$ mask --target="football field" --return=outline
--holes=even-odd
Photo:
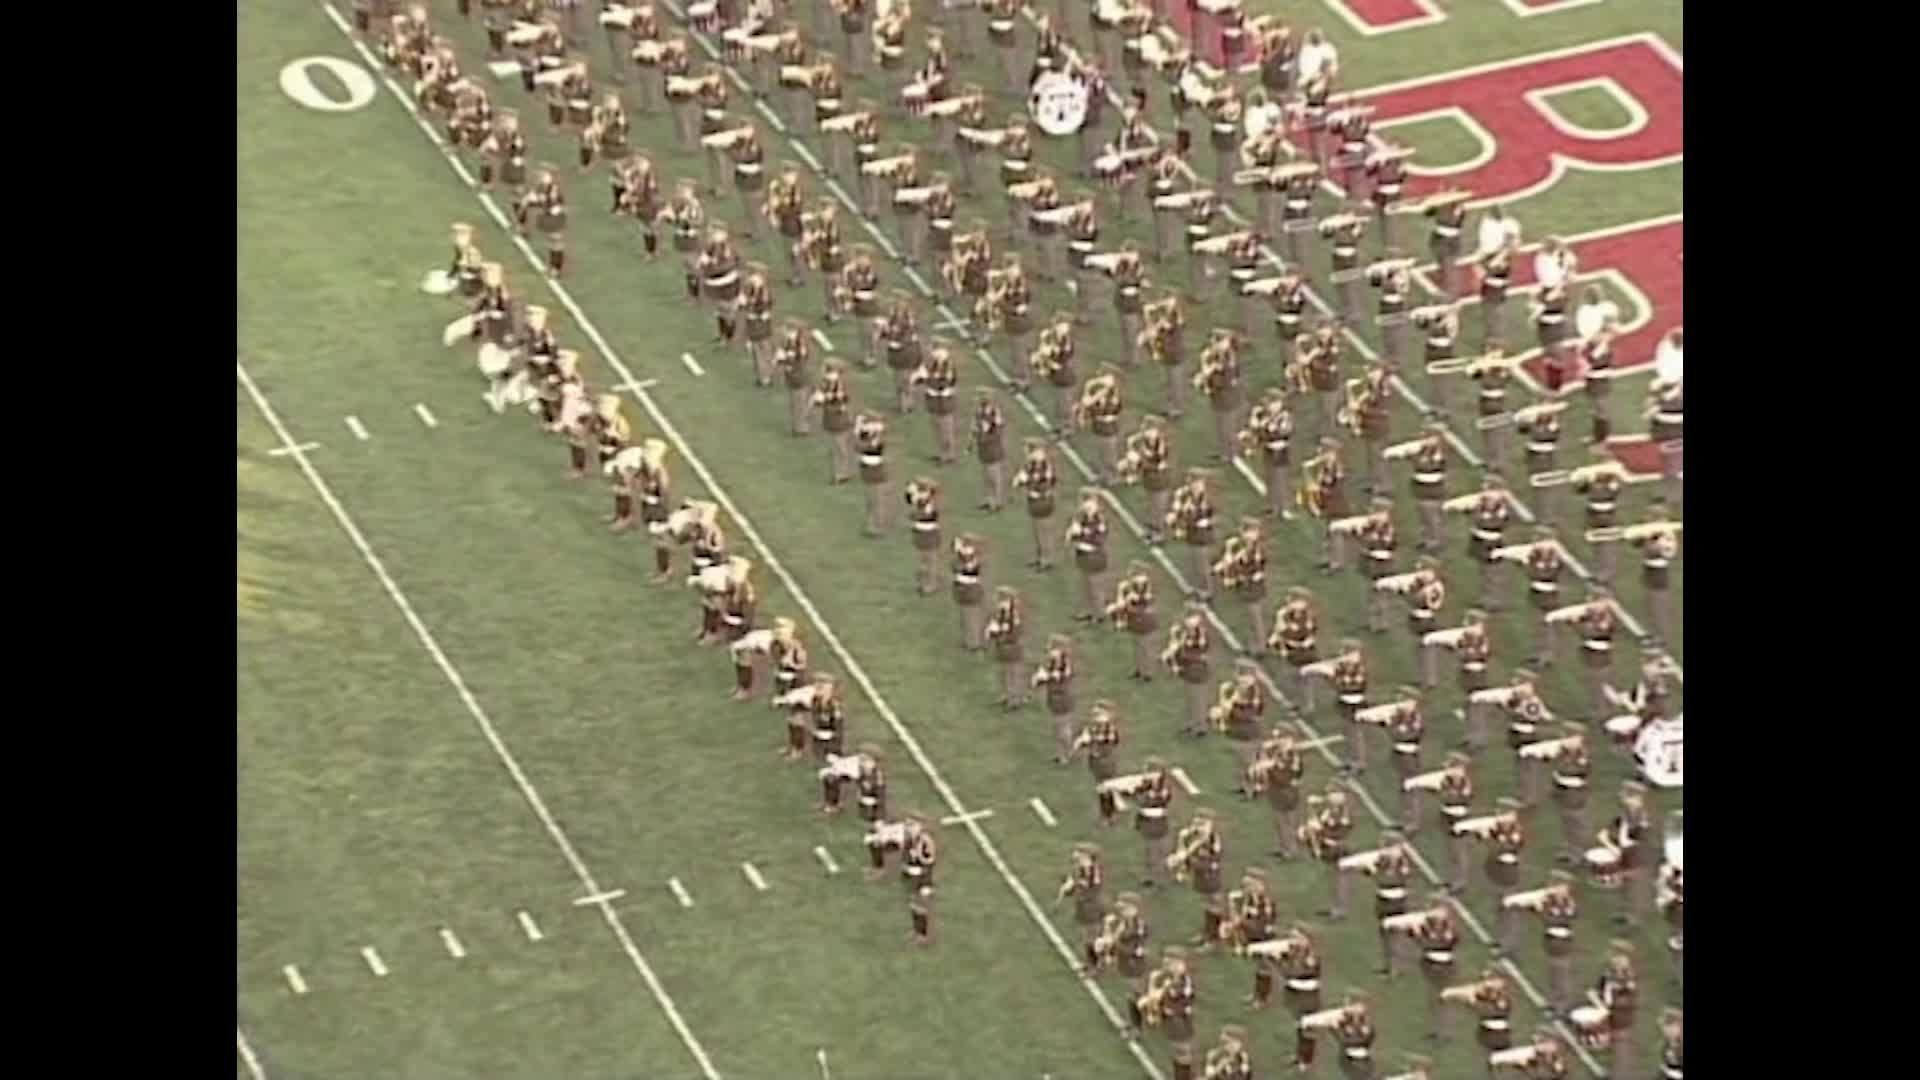
[[[1126,982],[1073,970],[1079,930],[1053,896],[1076,840],[1104,845],[1111,896],[1140,877],[1137,835],[1098,829],[1085,767],[1056,768],[1045,710],[1000,711],[995,665],[960,648],[960,618],[946,590],[916,597],[907,532],[863,539],[859,485],[829,487],[824,439],[789,436],[782,393],[755,388],[743,352],[714,343],[711,312],[688,302],[673,258],[644,263],[634,231],[606,213],[605,164],[580,172],[570,133],[549,131],[542,101],[487,73],[485,32],[439,0],[429,14],[501,106],[519,109],[539,159],[561,165],[573,219],[565,284],[542,279],[534,249],[515,250],[506,197],[479,193],[472,159],[450,159],[435,120],[414,114],[407,83],[354,42],[345,6],[281,0],[241,8],[238,58],[238,998],[242,1077],[1044,1077],[1170,1076],[1165,1039],[1125,1037]],[[1500,197],[1535,239],[1565,237],[1627,316],[1621,359],[1649,370],[1654,341],[1681,319],[1680,4],[1653,0],[1459,1],[1286,4],[1286,18],[1324,27],[1341,50],[1343,77],[1434,178]],[[468,221],[519,296],[547,306],[594,389],[622,392],[637,435],[667,440],[677,494],[718,500],[732,551],[752,560],[763,620],[794,618],[816,664],[847,683],[852,737],[885,750],[893,807],[941,818],[937,946],[914,949],[898,874],[867,883],[860,822],[822,817],[813,765],[782,763],[780,713],[727,700],[732,671],[723,652],[695,644],[697,600],[680,582],[654,586],[648,540],[608,534],[606,482],[565,478],[565,445],[518,411],[491,412],[469,347],[439,344],[458,302],[421,293],[421,274],[445,263],[449,222]],[[1111,697],[1128,720],[1123,765],[1162,754],[1184,771],[1175,822],[1206,805],[1223,817],[1230,882],[1249,864],[1270,869],[1283,919],[1306,918],[1322,938],[1330,1003],[1348,985],[1373,991],[1385,1073],[1408,1051],[1434,1054],[1445,1077],[1483,1075],[1464,1016],[1442,1046],[1424,1040],[1424,986],[1416,973],[1382,980],[1364,884],[1346,921],[1318,921],[1327,887],[1318,867],[1275,863],[1266,806],[1236,798],[1236,760],[1220,739],[1181,740],[1178,680],[1130,683],[1125,635],[1072,622],[1080,585],[1071,567],[1032,571],[1024,514],[982,515],[972,462],[936,468],[924,415],[890,418],[895,480],[926,472],[943,483],[948,528],[989,538],[989,579],[1026,595],[1030,656],[1056,631],[1076,638],[1082,703]],[[1247,1023],[1262,1076],[1290,1060],[1293,1030],[1285,1010],[1249,1011],[1250,962],[1219,951],[1197,960],[1201,1046],[1225,1023]],[[1362,630],[1362,580],[1318,573],[1318,534],[1299,520],[1273,524],[1273,585],[1309,584],[1324,604],[1327,640]],[[1121,488],[1110,506],[1113,562],[1153,564],[1164,622],[1178,607],[1186,553],[1143,542],[1144,495]],[[1657,918],[1639,928],[1642,1061],[1658,1047],[1658,1006],[1680,1002]],[[1544,1022],[1537,924],[1510,959],[1518,1033]],[[1200,929],[1200,898],[1178,886],[1149,895],[1154,950]],[[704,162],[676,148],[666,115],[634,115],[634,141],[672,178],[704,175]],[[1369,848],[1398,802],[1386,768],[1360,780],[1354,850]],[[1597,976],[1618,895],[1583,890],[1581,981]],[[1462,979],[1487,967],[1494,905],[1476,868]],[[1399,616],[1369,645],[1379,689],[1412,680]],[[775,314],[810,318],[841,355],[858,351],[853,329],[821,324],[813,283],[780,293]],[[1512,757],[1497,743],[1475,763],[1479,813],[1514,786]],[[1542,680],[1549,705],[1572,715],[1585,694],[1573,648]],[[1525,882],[1543,883],[1559,828],[1550,808],[1532,816]],[[1415,433],[1430,380],[1412,364],[1392,421],[1397,438]],[[1596,746],[1594,824],[1604,821],[1628,762]],[[1459,732],[1449,671],[1430,716],[1429,759]],[[1497,618],[1496,680],[1524,657],[1526,629],[1513,613]],[[1084,371],[1117,353],[1114,321],[1102,312],[1080,337]],[[763,121],[770,162],[828,158],[816,134],[796,143]],[[962,366],[962,399],[1008,370],[997,342]],[[1259,511],[1250,473],[1221,471],[1223,517]],[[1617,433],[1639,437],[1641,375],[1615,386]],[[1638,628],[1647,613],[1632,555],[1623,555],[1617,597]],[[1245,643],[1245,607],[1222,596],[1212,604],[1222,645]],[[1181,465],[1205,455],[1211,421],[1196,407],[1181,425]],[[1039,395],[1009,409],[1010,443],[1045,432]],[[1250,397],[1279,380],[1270,335],[1248,367]],[[890,393],[885,371],[857,372],[856,400],[877,410]],[[1579,465],[1586,404],[1573,395],[1562,458]],[[1070,442],[1061,496],[1087,481],[1090,446]],[[1128,425],[1160,404],[1157,378],[1129,387]],[[1622,520],[1640,521],[1658,482],[1629,485]],[[890,250],[890,214],[870,236],[846,213],[848,239]],[[1471,581],[1457,525],[1446,549],[1451,581]],[[1330,782],[1332,747],[1309,763],[1310,791]],[[1614,680],[1631,685],[1639,653],[1625,638]],[[1069,176],[1071,139],[1035,154]],[[926,132],[892,107],[890,141]],[[1561,536],[1584,568],[1591,548],[1572,525]],[[1326,708],[1304,719],[1320,737],[1339,734]],[[915,278],[888,262],[883,283],[918,291]],[[781,265],[764,226],[750,257]],[[1102,232],[1107,247],[1145,228],[1115,222]],[[1443,864],[1432,829],[1419,843],[1429,868]],[[1480,446],[1470,419],[1453,421],[1467,453]],[[1004,221],[999,193],[987,193],[977,215]],[[1065,304],[1064,291],[1041,289],[1036,313]],[[1625,439],[1621,460],[1646,461],[1644,440]],[[608,44],[596,31],[586,55],[604,67]],[[848,96],[883,97],[877,75]],[[731,193],[709,212],[738,217]],[[986,57],[961,74],[986,82]]]

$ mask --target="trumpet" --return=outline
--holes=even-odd
[[[1581,745],[1584,740],[1584,736],[1568,736],[1533,743],[1521,746],[1517,752],[1520,758],[1529,760],[1550,761],[1557,757],[1562,751]]]
[[[1500,899],[1501,910],[1520,911],[1539,911],[1544,905],[1547,899],[1556,891],[1554,887],[1550,886],[1537,889],[1507,894]]]
[[[1300,1030],[1309,1032],[1330,1030],[1344,1020],[1351,1007],[1347,1006],[1334,1007],[1302,1016],[1297,1024]]]
[[[1461,374],[1471,378],[1497,368],[1513,368],[1523,360],[1520,354],[1511,355],[1498,354],[1489,356],[1462,357],[1433,361],[1426,364],[1426,369],[1429,375]]]
[[[1214,255],[1225,255],[1246,233],[1244,231],[1213,236],[1193,244],[1191,249],[1199,254]]]
[[[783,64],[778,71],[778,80],[781,86],[791,89],[807,89],[812,83],[815,69],[810,66]]]
[[[1404,594],[1419,585],[1423,575],[1422,570],[1381,577],[1373,583],[1376,591]]]
[[[1078,205],[1063,205],[1049,209],[1033,211],[1031,216],[1035,220],[1047,224],[1058,226],[1064,226],[1068,224],[1078,210]]]
[[[1463,626],[1428,632],[1422,636],[1422,646],[1437,647],[1451,649],[1457,648],[1461,642],[1470,632],[1471,628]]]
[[[1380,920],[1380,928],[1389,933],[1412,933],[1421,929],[1427,921],[1428,912],[1420,911],[1385,917]]]
[[[1430,214],[1471,199],[1472,193],[1463,189],[1455,188],[1429,194],[1421,199],[1407,205],[1409,212],[1418,212]]]
[[[683,100],[697,96],[705,85],[706,80],[700,77],[668,76],[665,87],[666,94],[669,99]]]
[[[725,150],[750,137],[755,133],[753,127],[749,125],[701,136],[701,142],[703,146],[714,149]]]
[[[1444,1002],[1463,1005],[1470,1005],[1474,1002],[1482,984],[1477,982],[1469,984],[1445,987],[1440,992],[1439,997]]]
[[[905,187],[896,191],[893,196],[893,201],[896,206],[920,206],[928,202],[936,189],[932,186]]]
[[[1408,702],[1393,702],[1357,710],[1353,717],[1355,722],[1368,725],[1385,727],[1390,724],[1408,708]]]
[[[810,684],[779,695],[773,698],[771,702],[772,706],[800,710],[810,709],[823,698],[820,686]]]
[[[859,125],[873,116],[869,110],[859,112],[847,113],[822,121],[819,125],[820,130],[827,133],[846,132],[851,132]]]
[[[1152,773],[1138,773],[1114,778],[1101,782],[1096,789],[1097,793],[1124,797],[1131,796],[1145,788],[1156,776]]]
[[[1418,439],[1410,440],[1388,446],[1382,452],[1382,457],[1386,460],[1399,460],[1412,458],[1422,451],[1429,441],[1425,436]]]
[[[1403,792],[1423,791],[1438,792],[1442,789],[1449,770],[1442,769],[1414,775],[1403,780],[1401,785]]]
[[[1290,936],[1249,944],[1241,950],[1242,954],[1251,957],[1265,958],[1276,961],[1284,961],[1294,953],[1302,944],[1301,939]]]
[[[1156,970],[1149,975],[1146,990],[1135,1002],[1144,1025],[1150,1027],[1159,1025],[1163,1018],[1164,999],[1171,986],[1173,976],[1162,970]]]
[[[1633,526],[1592,529],[1586,531],[1586,538],[1593,543],[1616,542],[1634,542],[1682,532],[1682,523],[1661,521],[1637,524]]]
[[[1591,601],[1562,607],[1546,613],[1545,620],[1548,624],[1557,624],[1576,621],[1584,617],[1592,610],[1607,607],[1607,601]]]
[[[1203,835],[1182,848],[1169,854],[1164,863],[1168,870],[1176,872],[1176,879],[1185,880],[1187,873],[1186,863],[1206,845],[1211,835]]]
[[[1453,836],[1466,837],[1470,836],[1479,839],[1486,839],[1498,828],[1515,820],[1515,816],[1511,812],[1465,819],[1452,823],[1450,831]]]
[[[914,162],[914,154],[904,154],[891,157],[878,159],[864,163],[861,167],[861,174],[889,179],[905,171]]]
[[[1111,963],[1117,953],[1118,947],[1126,925],[1123,920],[1113,915],[1106,915],[1103,921],[1102,928],[1092,943],[1092,949],[1096,965],[1103,967]]]

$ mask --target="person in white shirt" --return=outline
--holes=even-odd
[[[1660,448],[1663,482],[1667,500],[1677,513],[1682,494],[1683,372],[1682,329],[1677,327],[1664,337],[1655,352],[1655,379],[1649,388],[1651,436]]]
[[[1535,278],[1539,285],[1536,325],[1539,343],[1549,361],[1557,368],[1564,363],[1564,349],[1570,336],[1567,315],[1571,278],[1578,261],[1575,253],[1557,238],[1547,238],[1533,259]]]
[[[1591,338],[1610,323],[1617,324],[1621,314],[1618,305],[1607,298],[1598,286],[1590,286],[1583,291],[1574,316],[1574,327],[1576,335],[1583,341]]]
[[[1337,76],[1339,64],[1338,51],[1318,28],[1309,31],[1303,40],[1296,59],[1297,77],[1301,84],[1308,83],[1324,75],[1329,83]]]
[[[1676,328],[1662,339],[1655,351],[1656,387],[1666,384],[1678,385],[1683,379],[1683,361],[1682,332],[1681,328]]]
[[[1487,208],[1480,221],[1478,228],[1478,244],[1476,256],[1482,258],[1500,249],[1518,247],[1521,242],[1521,227],[1517,221],[1507,215],[1501,206],[1494,205]]]

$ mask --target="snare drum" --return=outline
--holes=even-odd
[[[1598,889],[1617,889],[1621,886],[1622,874],[1620,855],[1617,851],[1606,847],[1595,847],[1586,851],[1583,860],[1589,872],[1591,886]]]
[[[930,103],[928,89],[925,84],[916,81],[902,88],[900,95],[903,107],[911,116],[923,116]]]
[[[719,17],[717,3],[712,0],[701,0],[703,1],[690,4],[687,9],[687,16],[694,30],[703,33],[711,33],[719,27]]]
[[[1636,738],[1642,726],[1642,719],[1636,714],[1623,714],[1606,720],[1603,726],[1610,740],[1631,757]]]
[[[1568,1015],[1569,1026],[1581,1046],[1591,1051],[1605,1050],[1610,1043],[1611,1033],[1607,1023],[1607,1011],[1596,1005],[1584,1005],[1573,1008]]]

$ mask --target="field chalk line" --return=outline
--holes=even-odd
[[[543,934],[530,915],[525,910],[517,913],[518,921],[522,929],[530,941],[537,942],[543,940]]]
[[[237,1042],[237,1051],[253,1080],[266,1080],[266,1075],[257,1056],[243,1032],[236,1028]]]
[[[691,908],[694,902],[687,891],[678,878],[669,878],[667,885],[682,908]]]

